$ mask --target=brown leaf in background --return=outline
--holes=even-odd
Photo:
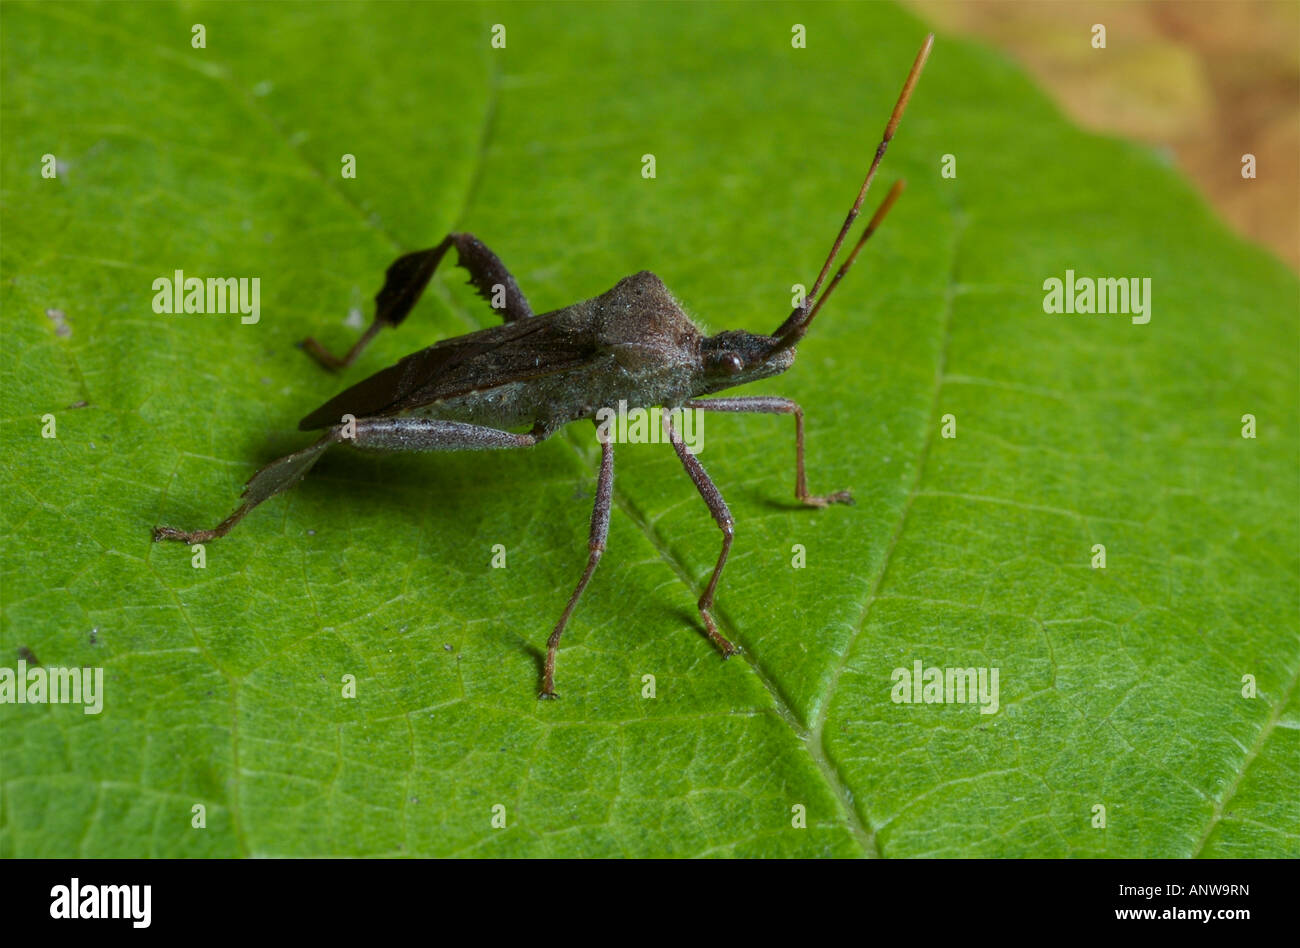
[[[1221,214],[1240,232],[1272,248],[1293,267],[1300,268],[1300,52],[1300,3],[1245,0],[1230,2],[1029,3],[1021,0],[957,3],[950,0],[908,0],[911,8],[943,30],[975,35],[1009,52],[1035,75],[1067,113],[1085,127],[1165,147]],[[1103,51],[1091,46],[1093,24],[1105,25],[1108,43]],[[1257,179],[1242,179],[1242,155],[1255,154]]]

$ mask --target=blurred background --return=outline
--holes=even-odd
[[[979,38],[1003,50],[1033,74],[1068,115],[1087,128],[1148,143],[1167,153],[1238,232],[1269,247],[1292,267],[1300,270],[1300,4],[1292,0],[1203,0],[1199,2],[1026,2],[1022,0],[906,0],[906,5],[940,30]],[[1242,179],[1242,154],[1255,154],[1257,179]],[[1106,49],[1091,46],[1092,25],[1106,26]]]

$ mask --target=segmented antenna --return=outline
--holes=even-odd
[[[873,216],[866,230],[853,249],[849,257],[836,273],[825,293],[819,297],[819,293],[848,233],[859,214],[868,191],[889,143],[893,137],[934,42],[934,34],[929,34],[920,48],[904,84],[862,185],[809,294],[773,334],[779,341],[777,351],[795,344],[805,334],[815,315],[851,266],[862,246],[874,231],[899,195],[904,184],[900,181],[896,183]]]

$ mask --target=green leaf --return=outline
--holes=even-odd
[[[620,445],[609,548],[563,640],[556,702],[535,700],[543,644],[584,564],[597,453],[590,425],[576,425],[530,452],[376,457],[333,451],[298,489],[257,509],[195,569],[185,546],[150,543],[152,525],[211,526],[234,506],[239,485],[263,462],[308,443],[296,421],[339,390],[416,348],[496,321],[449,266],[400,330],[386,332],[340,380],[325,375],[293,345],[308,334],[341,351],[393,258],[459,229],[475,232],[509,264],[537,313],[596,295],[630,272],[653,269],[709,327],[770,332],[789,311],[792,284],[812,282],[926,29],[888,5],[109,5],[3,4],[3,621],[0,662],[104,668],[103,714],[68,705],[0,704],[0,855],[1260,855],[1300,856],[1296,276],[1229,234],[1186,183],[1147,150],[1074,130],[1021,73],[987,50],[941,36],[876,185],[906,176],[908,191],[804,342],[793,370],[751,389],[795,397],[806,409],[811,489],[854,488],[857,506],[802,510],[794,501],[791,419],[708,415],[702,460],[732,507],[737,538],[717,596],[722,627],[746,652],[725,664],[702,635],[696,608],[721,536],[667,446]],[[185,274],[261,278],[261,320],[154,313],[152,281]],[[1151,319],[1044,313],[1043,282],[1066,273],[1151,279]],[[998,669],[1000,707],[893,702],[893,670],[923,666]],[[807,49],[791,47],[792,24],[807,26]],[[490,48],[492,24],[506,26],[506,49]],[[940,177],[942,155],[956,156],[957,178]]]

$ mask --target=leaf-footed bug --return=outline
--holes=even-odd
[[[339,443],[374,451],[486,450],[533,446],[573,420],[594,419],[598,409],[624,402],[633,406],[794,415],[796,430],[796,497],[814,508],[853,501],[848,491],[811,496],[805,479],[803,411],[793,400],[772,396],[699,398],[786,371],[794,361],[795,347],[900,194],[903,182],[896,182],[829,283],[825,282],[861,207],[931,49],[932,33],[918,52],[856,198],[808,295],[771,336],[730,329],[707,337],[682,310],[661,280],[648,270],[629,276],[598,297],[536,316],[511,274],[488,248],[471,234],[451,233],[435,247],[401,256],[388,268],[372,324],[342,359],[308,337],[302,346],[329,370],[347,368],[382,328],[398,326],[415,305],[447,250],[454,246],[471,283],[483,298],[504,297],[504,325],[445,340],[408,356],[342,392],[300,421],[301,430],[328,429],[320,441],[262,467],[246,484],[241,505],[214,529],[193,531],[157,526],[152,537],[196,544],[226,535],[253,507],[296,484],[328,448]],[[734,520],[721,494],[664,412],[664,427],[672,445],[722,533],[722,548],[698,607],[709,638],[726,658],[738,649],[719,633],[710,609],[734,538]],[[608,438],[601,436],[601,457],[586,567],[549,638],[540,697],[553,697],[556,658],[561,635],[604,551],[610,518],[614,451]],[[507,430],[531,425],[525,434]]]

